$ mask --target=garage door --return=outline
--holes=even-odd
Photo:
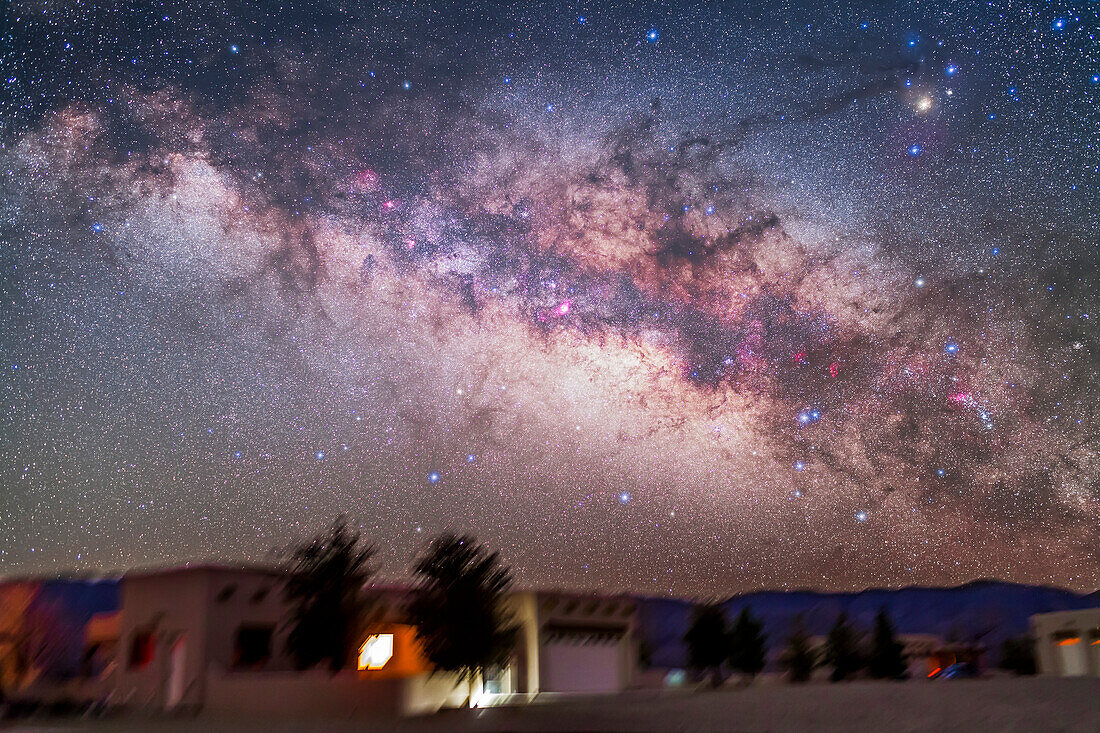
[[[1062,676],[1083,676],[1087,674],[1088,666],[1086,648],[1080,637],[1073,637],[1058,641],[1058,648],[1061,659]]]
[[[547,642],[542,649],[542,677],[540,687],[542,691],[585,693],[616,692],[623,688],[621,665],[621,642],[596,642],[585,639],[571,639],[565,638]]]

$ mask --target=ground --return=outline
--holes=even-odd
[[[984,680],[918,681],[903,683],[863,682],[798,686],[758,685],[745,689],[696,692],[634,692],[612,697],[551,701],[531,705],[481,710],[448,711],[429,717],[393,721],[350,720],[213,720],[201,717],[185,720],[119,719],[94,721],[26,721],[11,729],[23,731],[85,731],[105,733],[181,733],[193,731],[228,730],[244,733],[311,731],[338,733],[369,730],[391,730],[403,733],[538,731],[769,731],[856,731],[902,733],[909,731],[1028,731],[1100,732],[1100,678],[1001,678]]]

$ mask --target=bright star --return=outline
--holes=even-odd
[[[229,46],[229,51],[234,54],[236,54],[240,51],[238,46],[234,44]]]
[[[920,155],[923,151],[923,146],[918,143],[914,143],[907,150],[908,154],[912,157],[916,157]]]
[[[869,516],[867,512],[862,510],[855,513],[855,517],[858,522],[866,522]]]
[[[958,353],[960,349],[960,347],[957,343],[953,342],[947,342],[945,345],[944,350],[947,354],[954,355]]]
[[[627,492],[621,492],[618,497],[618,501],[623,504],[628,504],[632,496]]]
[[[466,456],[466,459],[468,463],[472,463],[476,461],[476,455],[471,453]]]
[[[918,288],[923,288],[926,283],[925,279],[923,277],[919,277],[914,280],[914,286]]]
[[[434,471],[428,474],[428,481],[433,484],[438,483],[441,477],[439,473]]]
[[[325,452],[323,451],[320,451],[316,452],[315,456],[317,460],[323,460],[325,457]]]
[[[658,31],[654,28],[647,33],[646,38],[651,42],[655,42],[659,37]]]
[[[954,64],[949,64],[945,69],[945,75],[950,77],[955,75],[959,72],[959,67]]]

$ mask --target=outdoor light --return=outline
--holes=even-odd
[[[357,665],[359,670],[374,670],[383,668],[391,658],[393,654],[393,634],[376,634],[368,637],[360,648]]]

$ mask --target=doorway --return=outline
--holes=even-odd
[[[181,633],[175,639],[172,644],[169,655],[169,668],[166,682],[165,709],[172,709],[176,707],[182,702],[186,688],[185,679],[187,644],[187,635]]]

